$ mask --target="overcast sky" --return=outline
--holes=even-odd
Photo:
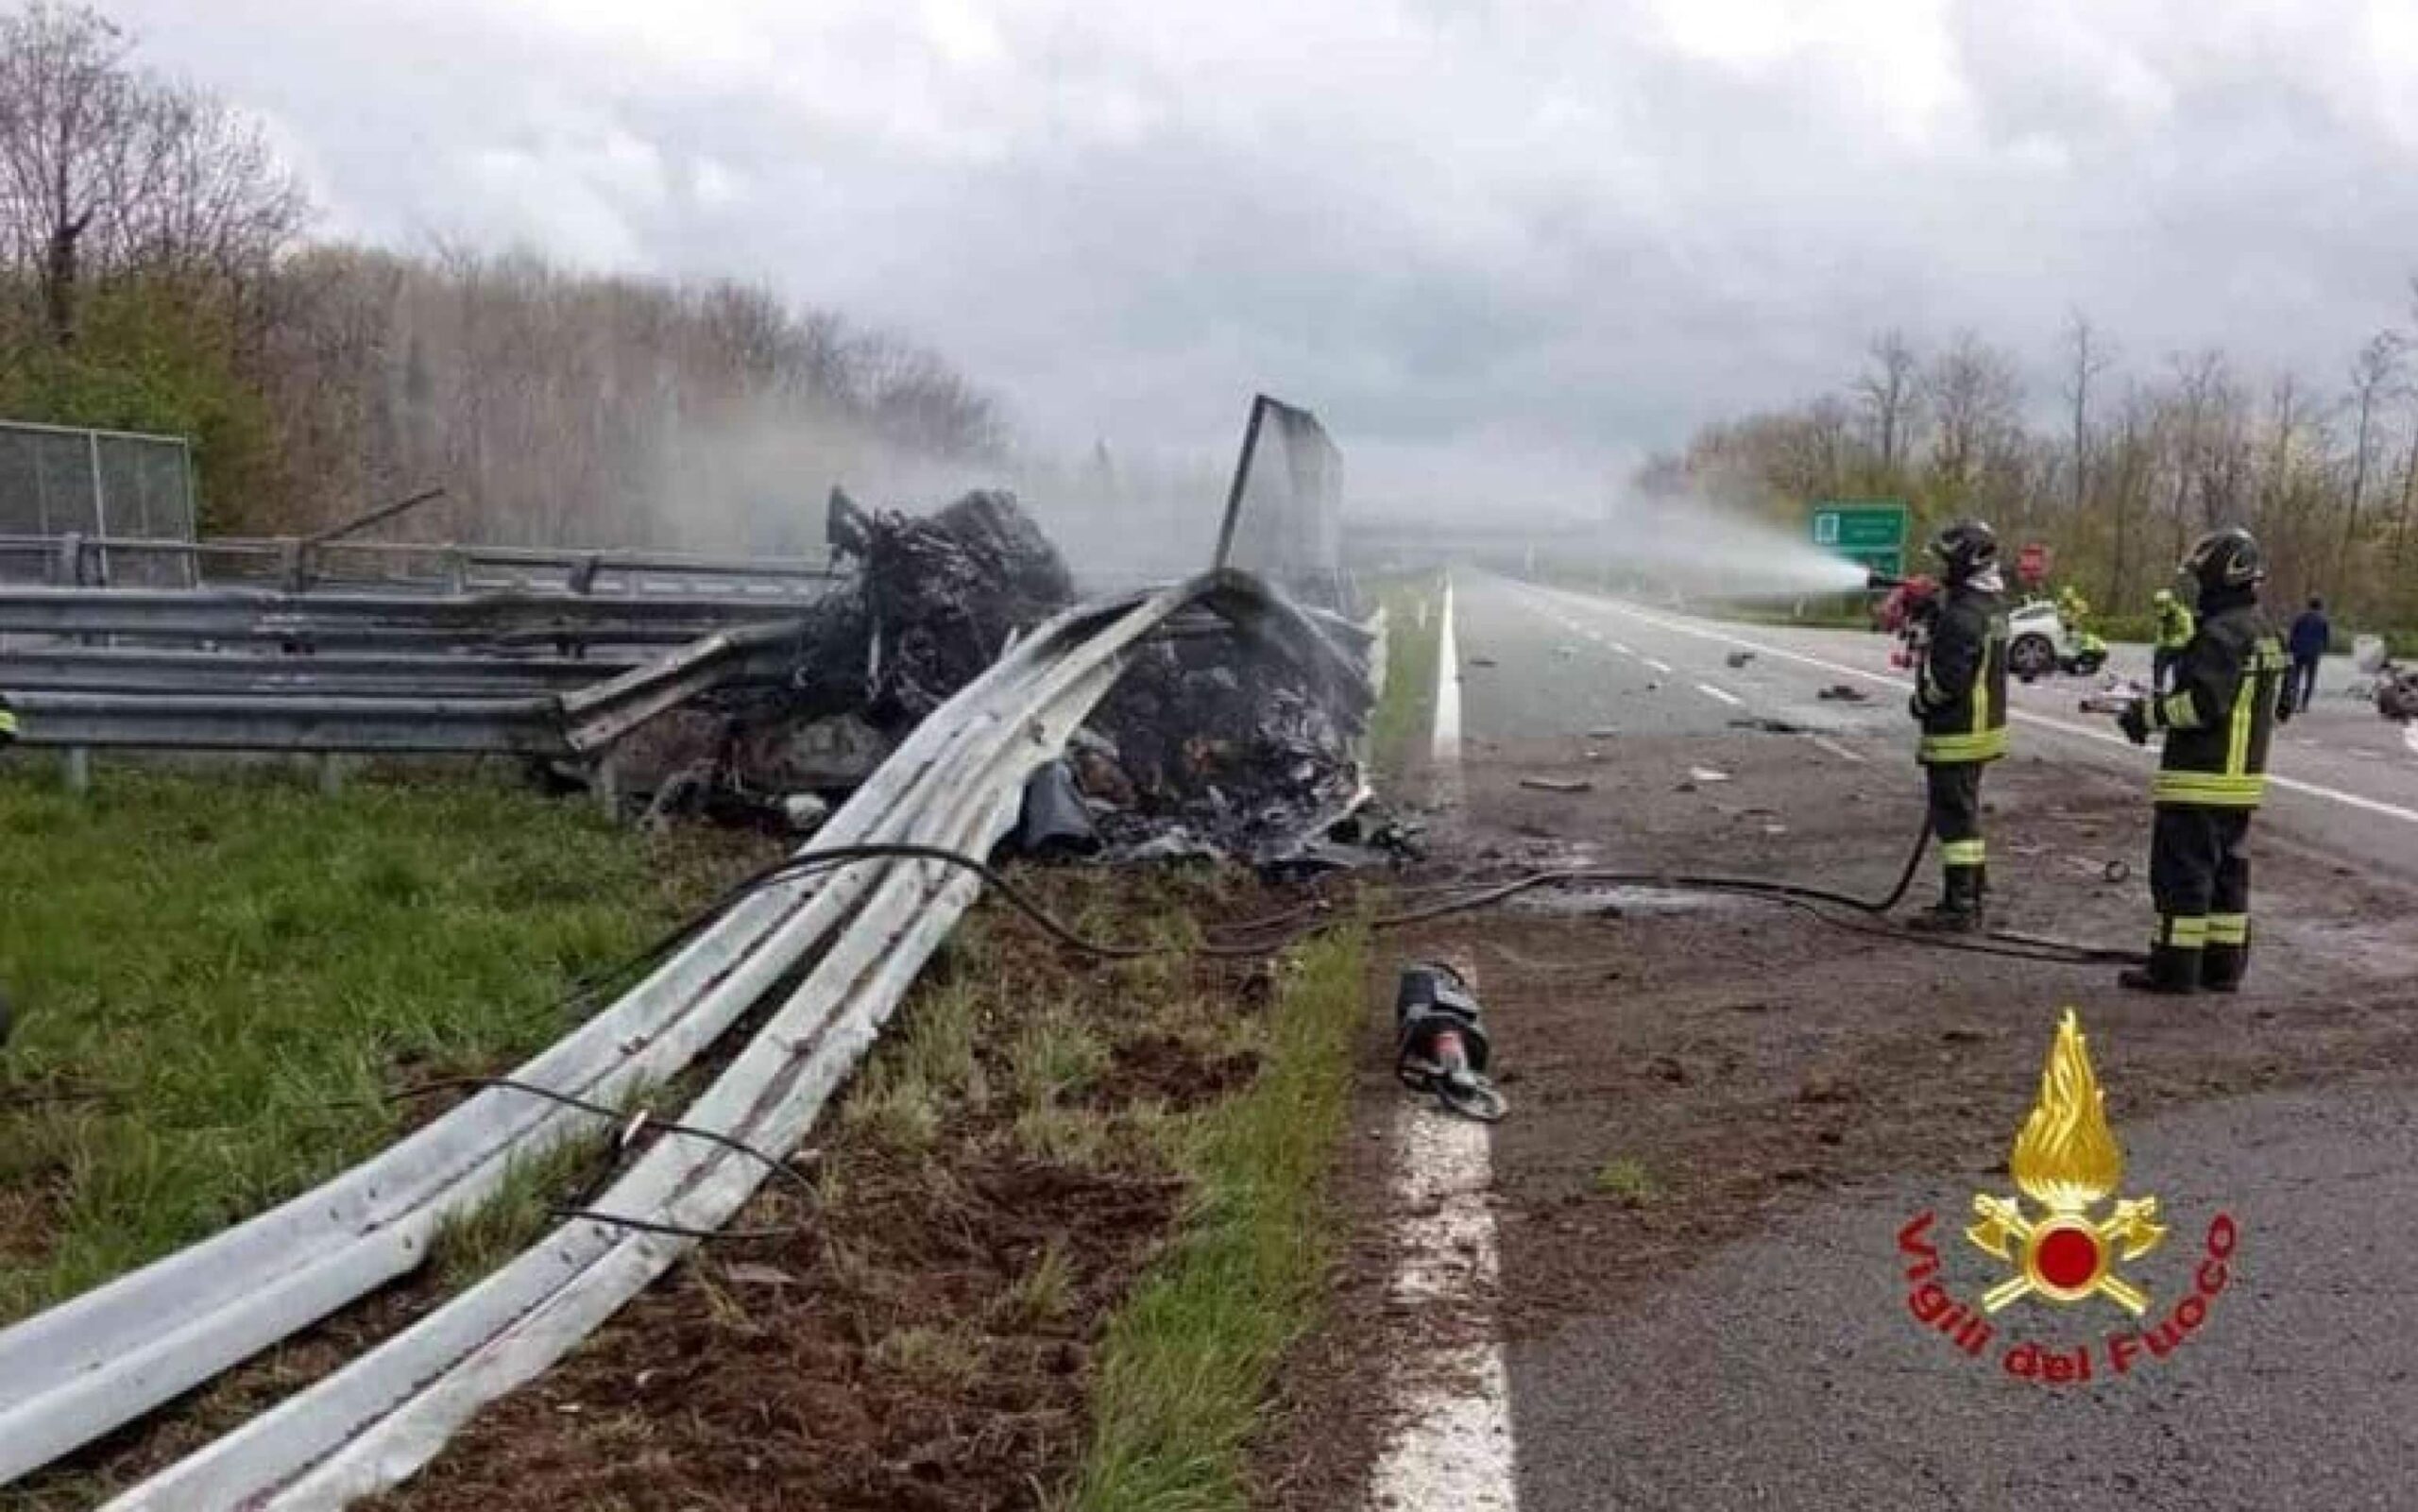
[[[111,0],[154,64],[216,88],[264,115],[327,210],[325,230],[408,246],[436,237],[534,247],[596,268],[747,277],[930,343],[1004,396],[1024,433],[1050,445],[1226,448],[1254,388],[1317,408],[1346,450],[1362,492],[1456,484],[1495,465],[1522,467],[1541,485],[1590,486],[1703,420],[1840,384],[1883,324],[1936,339],[1967,324],[2023,353],[2042,392],[2064,312],[2078,305],[2108,328],[2135,369],[2181,348],[2223,344],[2251,365],[2294,364],[2332,383],[2365,333],[2401,318],[2418,257],[2418,15],[2413,0]]]

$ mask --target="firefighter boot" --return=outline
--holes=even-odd
[[[2158,944],[2153,946],[2147,967],[2127,968],[2120,974],[2119,985],[2127,989],[2156,994],[2180,995],[2193,994],[2200,986],[2203,952],[2199,949]]]
[[[2200,967],[2199,986],[2207,991],[2227,994],[2239,992],[2246,973],[2249,950],[2247,944],[2210,944],[2205,948]]]
[[[1921,933],[1975,933],[1984,926],[1981,870],[1975,867],[1951,867],[1945,869],[1943,895],[1939,903],[1908,920],[1908,927]]]

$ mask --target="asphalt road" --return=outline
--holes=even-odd
[[[1512,675],[1494,675],[1483,665],[1469,668],[1464,684],[1471,737],[1504,741],[1569,730],[1572,711],[1588,710],[1599,727],[1721,737],[1743,716],[1779,719],[1881,762],[1909,761],[1913,739],[1904,703],[1912,683],[1888,660],[1896,641],[1881,634],[1719,623],[1680,613],[1464,572],[1457,577],[1464,655],[1514,668]],[[2400,876],[2418,879],[2418,748],[2407,728],[2386,722],[2354,688],[2358,680],[2345,658],[2325,664],[2315,706],[2282,728],[2270,763],[2275,781],[2261,824],[2281,824]],[[2098,681],[2055,676],[2012,688],[2018,747],[2148,777],[2155,754],[2129,746],[2106,717],[2080,713],[2078,702]],[[2120,645],[2111,671],[2148,680],[2148,652]],[[1822,690],[1844,683],[1872,696],[1865,705],[1825,701]]]
[[[2245,1237],[2226,1284],[2183,1348],[2112,1378],[2103,1336],[2091,1385],[2054,1386],[2008,1375],[2001,1353],[2037,1314],[2018,1305],[1977,1359],[1912,1320],[1898,1232],[1916,1213],[1935,1212],[1939,1248],[1960,1251],[1975,1180],[1908,1179],[1821,1195],[1776,1213],[1761,1232],[1675,1267],[1669,1282],[1512,1342],[1507,1354],[1519,1504],[1529,1512],[1609,1508],[2287,1508],[2418,1506],[2418,1302],[2407,1267],[2418,1246],[2418,1065],[2316,1088],[2204,1101],[2120,1130],[2134,1169],[2154,1173],[2174,1230],[2140,1273],[2168,1311],[2189,1291],[2214,1214],[2228,1214]],[[1842,792],[1914,783],[1903,685],[1881,636],[1711,624],[1673,613],[1464,572],[1456,575],[1467,743],[1473,755],[1552,739],[1601,743],[1609,761],[1625,736],[1700,739],[1707,766],[1777,733],[1738,724],[1779,720]],[[2332,669],[2320,708],[2290,726],[2273,764],[2284,783],[2259,822],[2359,870],[2418,877],[2418,754],[2342,688],[2348,669]],[[2147,781],[2151,758],[2073,706],[2084,686],[2068,678],[2018,690],[2018,749]],[[1842,683],[1871,695],[1864,702],[1821,696]],[[1505,1191],[1506,1205],[1541,1202],[1544,1195]],[[1521,1291],[1515,1252],[1503,1285]],[[1608,1040],[1602,1057],[1637,1053]]]

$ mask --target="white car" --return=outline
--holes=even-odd
[[[2069,637],[2053,601],[2033,599],[2009,612],[2009,639],[2007,661],[2009,672],[2026,681],[2056,671],[2086,676],[2097,672],[2106,662],[2105,645],[2095,636]]]

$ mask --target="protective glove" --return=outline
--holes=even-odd
[[[1911,717],[1918,722],[1927,719],[1930,712],[1919,692],[1910,695],[1908,709]]]
[[[2288,722],[2295,711],[2296,700],[2290,688],[2287,687],[2278,698],[2275,713],[2276,722],[2279,725]]]
[[[2128,704],[2116,720],[2120,728],[2133,744],[2138,746],[2145,745],[2150,732],[2149,715],[2145,700]]]

